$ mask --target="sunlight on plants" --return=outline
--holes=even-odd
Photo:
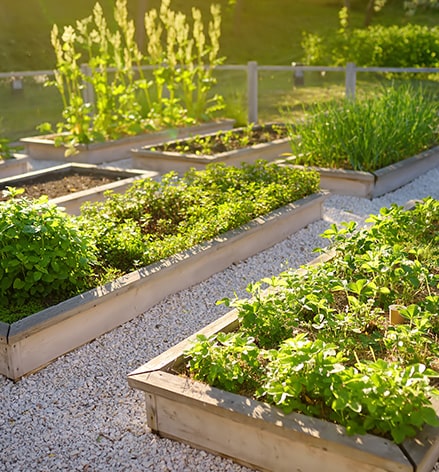
[[[114,11],[114,18],[117,28],[113,32],[108,25],[101,5],[96,3],[92,15],[64,28],[62,34],[55,24],[52,30],[51,41],[56,54],[57,66],[54,80],[46,83],[56,87],[61,95],[63,103],[63,121],[56,125],[57,142],[69,145],[68,153],[73,153],[76,144],[116,139],[125,136],[168,127],[181,126],[210,119],[224,107],[221,95],[208,96],[215,81],[212,72],[213,67],[223,61],[219,56],[219,41],[221,33],[221,13],[218,5],[212,5],[210,10],[212,18],[205,33],[201,11],[192,7],[192,23],[183,13],[172,11],[169,0],[163,0],[159,10],[150,10],[145,16],[145,28],[147,36],[147,51],[140,51],[135,40],[135,23],[128,18],[127,0],[117,0]],[[54,132],[49,124],[45,123],[39,127],[41,132]],[[144,65],[152,67],[152,76],[146,74]]]

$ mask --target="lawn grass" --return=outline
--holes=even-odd
[[[230,6],[228,0],[216,0],[222,7],[222,24],[221,52],[228,64],[244,64],[251,60],[267,65],[288,65],[293,61],[300,62],[302,54],[300,44],[303,31],[323,33],[338,27],[338,10],[343,2],[334,0],[237,0],[235,7]],[[54,65],[54,56],[50,42],[50,31],[54,22],[62,27],[90,14],[96,0],[78,0],[74,2],[60,2],[56,0],[26,0],[26,2],[8,2],[8,7],[0,7],[0,71],[39,70],[52,69]],[[261,121],[275,121],[281,119],[285,110],[292,116],[301,113],[302,103],[338,96],[344,94],[344,75],[331,73],[324,77],[317,73],[305,73],[306,88],[294,87],[291,74],[287,72],[261,72],[259,80],[259,117]],[[61,104],[55,88],[45,89],[31,79],[26,79],[24,90],[21,94],[11,93],[9,80],[0,80],[0,135],[16,140],[20,137],[37,134],[34,127],[44,121],[55,123],[60,120]],[[227,103],[226,115],[236,119],[238,124],[244,124],[246,120],[246,72],[224,71],[218,73],[219,85],[217,90],[225,95]],[[377,23],[388,24],[404,24],[410,21],[425,24],[437,25],[439,14],[421,12],[414,17],[406,18],[397,2],[389,0],[389,5],[373,20]],[[189,14],[192,6],[199,7],[208,19],[210,2],[203,0],[172,0],[171,7]],[[366,1],[352,1],[351,22],[352,26],[362,26]],[[143,4],[150,8],[159,7],[161,0],[129,0],[129,9],[133,18],[137,17],[139,5]],[[111,17],[114,0],[99,0],[105,11]]]

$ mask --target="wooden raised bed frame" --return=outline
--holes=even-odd
[[[336,194],[357,196],[367,198],[375,198],[397,189],[439,165],[439,146],[431,149],[378,170],[374,172],[368,172],[337,169],[332,169],[309,166],[320,174],[321,188],[325,189]],[[294,158],[287,158],[276,162],[290,165],[300,168],[304,166],[297,166],[293,165]]]
[[[68,163],[39,170],[27,172],[26,174],[8,178],[0,179],[0,189],[6,186],[15,187],[19,187],[34,179],[47,176],[58,176],[61,178],[66,174],[75,172],[79,174],[93,174],[101,176],[107,176],[111,178],[121,178],[112,182],[81,191],[71,193],[49,200],[53,203],[64,208],[67,213],[79,215],[81,205],[86,202],[92,202],[104,200],[104,193],[108,190],[117,193],[121,193],[125,191],[133,184],[135,180],[142,178],[153,178],[158,177],[157,173],[144,170],[123,169],[108,167],[100,167],[90,164]]]
[[[199,134],[205,134],[220,130],[226,130],[233,128],[234,120],[226,120],[228,119],[186,127],[177,128],[143,134],[111,141],[94,143],[87,145],[78,145],[76,155],[66,158],[65,153],[66,148],[63,146],[56,147],[54,141],[53,135],[30,137],[20,139],[20,143],[24,146],[26,154],[30,157],[37,160],[60,161],[70,161],[83,163],[96,164],[129,158],[131,149],[141,147],[147,145],[152,145],[178,138],[180,139]]]
[[[23,155],[15,154],[13,158],[7,159],[0,159],[0,178],[5,178],[18,175],[27,172],[31,169],[31,165],[28,157]]]
[[[212,155],[199,155],[177,152],[154,150],[146,148],[139,148],[131,150],[131,155],[133,167],[140,169],[147,169],[164,173],[173,170],[180,173],[184,173],[192,167],[199,170],[205,168],[208,164],[221,162],[227,165],[238,166],[244,163],[252,163],[259,159],[270,161],[278,159],[283,155],[291,152],[290,142],[290,138],[280,138],[266,143],[261,143],[235,150],[219,153]],[[218,132],[210,133],[211,136],[218,134]],[[237,131],[243,128],[236,128]]]
[[[234,263],[253,255],[279,242],[300,229],[322,217],[322,207],[326,193],[317,193],[287,205],[255,219],[239,228],[220,235],[216,238],[194,247],[169,258],[131,273],[112,282],[79,295],[11,324],[0,322],[0,373],[14,380],[41,368],[58,357],[82,345],[138,316],[167,296],[196,284]]]
[[[239,463],[261,471],[284,472],[296,471],[313,472],[320,470],[327,472],[430,472],[439,457],[439,429],[427,426],[414,438],[406,441],[399,446],[391,441],[370,434],[351,436],[346,435],[345,429],[341,426],[297,413],[285,414],[279,409],[265,403],[215,388],[179,375],[184,359],[183,352],[190,347],[197,334],[209,336],[221,331],[228,332],[235,330],[238,324],[237,311],[233,310],[128,375],[129,386],[144,392],[147,423],[152,432],[232,459]],[[434,407],[439,414],[439,401],[434,398]]]

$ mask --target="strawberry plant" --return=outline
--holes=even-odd
[[[239,327],[233,335],[239,341],[239,349],[224,343],[218,335],[198,340],[186,351],[188,372],[193,378],[204,381],[214,380],[214,385],[272,403],[287,412],[297,411],[344,425],[348,433],[372,433],[391,438],[398,443],[414,435],[423,424],[439,425],[439,421],[431,404],[431,396],[439,393],[430,383],[430,378],[439,377],[439,291],[438,251],[439,202],[429,197],[409,211],[394,205],[369,218],[370,226],[358,230],[355,223],[346,223],[339,228],[334,225],[322,235],[332,241],[329,247],[331,258],[320,264],[303,267],[301,271],[290,271],[249,285],[250,298],[220,301],[237,308]],[[398,305],[403,324],[392,324],[388,314],[392,305]],[[250,351],[253,355],[248,361],[242,354]]]

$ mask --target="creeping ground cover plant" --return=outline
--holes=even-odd
[[[355,223],[345,223],[340,229],[334,225],[322,235],[331,241],[325,261],[250,284],[248,288],[252,298],[221,301],[237,308],[239,326],[236,331],[210,336],[199,335],[185,354],[187,358],[187,372],[192,378],[206,382],[213,386],[259,399],[279,407],[288,413],[297,412],[331,421],[344,426],[348,434],[367,432],[390,438],[399,443],[412,436],[425,424],[439,426],[439,421],[430,399],[439,392],[430,381],[439,375],[439,202],[428,197],[409,211],[395,204],[370,217],[368,227],[357,229]],[[389,311],[397,306],[402,322],[396,323],[389,317]]]
[[[20,189],[9,189],[12,198],[0,202],[0,321],[12,322],[84,291],[105,283],[134,270],[170,256],[246,223],[277,208],[315,193],[319,191],[319,175],[315,172],[278,166],[261,160],[254,164],[228,168],[222,164],[211,164],[204,170],[191,170],[181,177],[174,173],[165,174],[160,181],[150,179],[138,180],[124,195],[107,192],[105,201],[85,204],[79,216],[69,215],[43,197],[33,200],[23,196]]]

